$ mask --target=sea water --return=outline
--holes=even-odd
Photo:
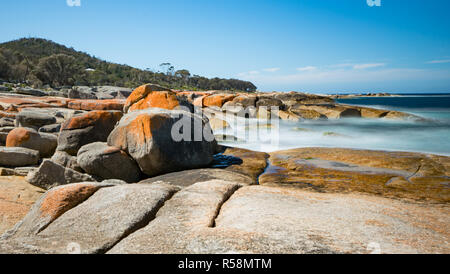
[[[379,150],[424,152],[450,156],[450,94],[428,95],[405,95],[397,97],[360,97],[348,99],[337,99],[338,103],[401,111],[417,115],[428,119],[422,121],[354,118],[347,118],[335,120],[310,120],[297,122],[279,121],[270,126],[257,124],[262,122],[255,119],[238,119],[229,123],[233,126],[225,133],[238,137],[239,141],[227,142],[221,144],[267,152],[287,149],[305,147],[334,147]]]

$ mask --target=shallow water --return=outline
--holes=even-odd
[[[336,120],[292,122],[282,121],[274,121],[271,127],[265,126],[258,127],[258,121],[253,119],[241,119],[235,120],[227,118],[232,128],[223,133],[233,135],[243,140],[239,142],[221,142],[225,144],[265,152],[302,147],[335,147],[382,150],[409,151],[431,153],[450,156],[450,95],[440,96],[413,96],[391,97],[373,97],[336,100],[341,103],[402,111],[428,118],[432,121],[425,122],[415,121],[398,121],[383,119],[373,119],[351,118]]]

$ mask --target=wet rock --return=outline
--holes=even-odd
[[[259,178],[260,184],[265,185],[288,186],[302,188],[319,192],[341,192],[345,193],[354,192],[359,192],[395,198],[402,198],[439,203],[444,203],[450,201],[450,191],[446,185],[448,178],[450,162],[449,157],[441,156],[430,157],[420,153],[376,151],[328,148],[303,148],[270,153],[270,165]]]
[[[45,189],[49,189],[53,187],[63,185],[81,182],[97,181],[88,174],[83,174],[74,170],[55,163],[50,160],[44,160],[40,166],[36,171],[30,173],[26,178],[27,182],[38,187]]]
[[[131,112],[124,116],[108,138],[108,145],[119,148],[127,152],[136,161],[143,172],[149,176],[153,176],[175,171],[203,167],[209,165],[212,161],[216,146],[216,142],[213,135],[207,120],[203,119],[199,116],[188,112],[177,110],[172,111],[154,108],[144,110]]]
[[[61,128],[61,124],[53,124],[51,125],[47,125],[40,128],[39,127],[39,132],[48,133],[59,133]]]
[[[142,175],[138,165],[132,158],[123,151],[118,148],[108,146],[106,143],[96,142],[81,147],[77,156],[77,161],[83,170],[90,174],[103,179],[119,179],[131,183],[139,181]]]
[[[40,156],[44,158],[51,157],[55,151],[57,144],[57,138],[55,135],[46,133],[38,132],[33,129],[20,127],[21,128],[16,128],[10,132],[7,137],[6,144],[7,147],[20,147],[27,148],[39,151]]]
[[[35,165],[39,162],[39,152],[31,149],[19,147],[0,147],[0,165],[3,166],[15,167]]]
[[[122,116],[122,112],[118,111],[93,111],[75,116],[63,123],[61,129],[58,139],[58,145],[57,150],[66,152],[73,156],[77,155],[78,150],[84,145],[95,142],[105,142],[108,136]]]

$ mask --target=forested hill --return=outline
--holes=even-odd
[[[232,90],[253,92],[257,89],[251,82],[234,79],[208,78],[196,75],[191,75],[189,71],[184,69],[177,70],[169,63],[161,63],[159,71],[143,70],[124,65],[117,64],[101,60],[86,53],[77,51],[49,40],[37,38],[24,38],[0,44],[0,79],[11,82],[26,82],[35,86],[50,85],[54,87],[77,85],[87,85],[91,86],[106,85],[123,86],[132,88],[145,83],[155,83],[175,89],[204,90]]]

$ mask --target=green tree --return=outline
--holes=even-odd
[[[41,58],[34,72],[35,76],[45,84],[49,84],[53,86],[58,86],[73,85],[75,82],[77,77],[81,76],[82,72],[82,68],[80,66],[76,61],[74,57],[64,54],[55,54],[48,57]]]

